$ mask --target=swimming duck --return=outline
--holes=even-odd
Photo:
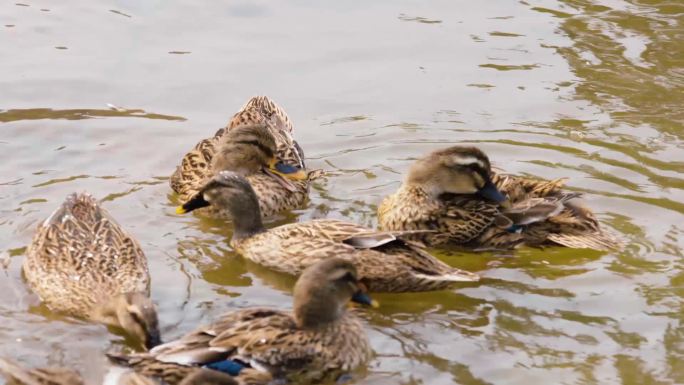
[[[9,380],[18,385],[85,385],[85,381],[77,371],[60,367],[39,368],[33,369],[26,369],[11,361],[4,358],[0,358],[0,372]],[[231,375],[216,371],[205,369],[197,369],[190,375],[185,378],[179,385],[248,385],[237,382]],[[162,385],[162,382],[156,380],[150,377],[144,376],[133,371],[128,371],[118,376],[113,383],[105,380],[104,384],[129,385]]]
[[[201,367],[233,375],[239,381],[245,381],[245,376],[249,376],[251,384],[267,383],[273,379],[294,379],[311,381],[336,377],[361,366],[370,358],[371,349],[360,320],[346,309],[350,300],[368,305],[373,303],[359,283],[356,269],[350,262],[337,258],[330,258],[315,264],[304,271],[296,283],[293,292],[293,312],[264,308],[244,309],[225,314],[211,324],[200,328],[176,340],[159,346],[146,353],[124,354],[108,354],[116,364],[127,366],[144,375],[158,377],[172,385],[179,383],[184,377]]]
[[[233,117],[226,128],[222,128],[212,137],[201,141],[184,157],[171,178],[170,183],[174,191],[178,193],[182,201],[186,201],[196,194],[207,178],[222,170],[228,170],[236,172],[248,179],[257,193],[262,215],[269,217],[279,212],[299,207],[307,200],[310,181],[320,176],[320,170],[305,172],[304,154],[298,144],[292,139],[293,126],[285,111],[265,95],[251,98]],[[226,215],[225,211],[209,209],[210,214]]]
[[[155,308],[149,297],[149,278],[147,260],[137,242],[121,228],[111,216],[87,193],[69,195],[61,206],[40,224],[27,252],[23,265],[23,272],[29,286],[51,310],[121,328],[150,348],[160,343],[157,317]]]
[[[194,197],[179,208],[177,212],[187,212],[197,208],[212,205],[224,208],[232,214],[234,229],[231,245],[238,253],[255,262],[276,270],[295,275],[300,274],[304,268],[318,261],[337,256],[347,258],[356,266],[362,281],[370,291],[395,292],[436,290],[445,288],[457,281],[476,281],[480,278],[475,274],[454,268],[442,262],[421,248],[404,240],[406,236],[426,231],[396,231],[378,232],[353,223],[331,219],[289,224],[270,229],[264,228],[259,211],[258,199],[249,182],[237,173],[224,171],[219,173],[207,182]]]
[[[454,146],[436,151],[415,162],[411,168],[405,181],[397,192],[383,200],[378,209],[379,228],[388,231],[427,229],[437,232],[416,235],[413,239],[430,246],[450,243],[478,249],[508,249],[524,244],[533,246],[550,245],[607,250],[619,248],[621,242],[601,228],[598,221],[592,212],[578,201],[579,193],[563,191],[564,178],[548,181],[493,173],[488,157],[476,147]]]
[[[70,369],[58,367],[27,369],[20,366],[11,360],[4,358],[0,358],[0,372],[9,380],[18,385],[85,385],[85,382],[78,372]]]

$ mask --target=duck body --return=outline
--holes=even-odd
[[[4,358],[0,358],[0,371],[7,379],[11,381],[10,384],[27,385],[85,385],[85,382],[79,373],[70,369],[59,367],[40,368],[28,369],[22,367],[9,359]]]
[[[14,362],[4,358],[0,358],[0,372],[9,380],[11,384],[24,385],[85,385],[86,383],[80,374],[76,371],[71,369],[60,367],[54,367],[27,369],[22,367]],[[180,385],[249,385],[249,384],[236,381],[233,377],[223,373],[204,369],[195,369],[180,382]],[[105,378],[102,384],[123,385],[166,385],[156,378],[150,377],[129,370],[115,376],[113,379]]]
[[[160,341],[155,308],[149,298],[149,277],[147,260],[139,245],[89,194],[71,194],[60,207],[40,225],[27,251],[23,266],[23,272],[29,286],[51,310],[72,316],[122,327],[148,345],[154,345]]]
[[[170,185],[182,201],[186,201],[196,195],[204,182],[217,172],[224,170],[239,171],[231,168],[222,168],[214,162],[216,154],[221,152],[225,145],[225,142],[235,129],[247,126],[262,125],[267,128],[275,142],[273,148],[276,158],[281,162],[301,170],[305,168],[304,154],[292,136],[294,128],[289,118],[283,109],[266,96],[258,96],[250,99],[233,117],[226,127],[218,130],[213,137],[202,140],[189,152],[185,155],[170,180]],[[294,180],[289,181],[288,187],[284,185],[271,175],[259,170],[241,173],[250,181],[257,194],[262,215],[268,217],[283,211],[300,207],[307,201],[310,182],[319,175],[318,171],[308,172]],[[218,207],[212,206],[201,209],[203,212],[216,216],[230,218],[229,213]],[[243,140],[243,144],[254,140]],[[257,143],[263,148],[262,143]]]
[[[246,384],[265,384],[275,379],[296,379],[300,381],[313,381],[336,376],[355,369],[367,362],[371,354],[370,345],[359,319],[346,311],[346,303],[359,291],[356,274],[352,264],[342,260],[329,260],[322,264],[316,264],[304,272],[295,286],[293,312],[266,308],[244,309],[225,314],[209,325],[201,327],[177,340],[159,346],[146,353],[127,355],[109,354],[114,362],[131,368],[143,375],[160,378],[170,385],[177,384],[200,369],[224,372],[233,375],[238,382]]]
[[[437,259],[419,246],[403,239],[408,236],[427,231],[376,231],[348,222],[336,220],[321,220],[289,224],[269,229],[263,226],[259,212],[258,200],[248,180],[235,173],[224,171],[214,176],[194,198],[179,208],[180,212],[207,205],[215,205],[229,211],[233,217],[234,231],[231,244],[238,253],[255,262],[285,273],[297,275],[310,265],[334,257],[344,258],[354,264],[362,281],[371,291],[392,292],[421,291],[442,289],[458,281],[476,281],[480,278],[475,274],[454,268]]]
[[[581,194],[562,190],[565,179],[547,181],[494,173],[489,166],[489,161],[481,151],[468,147],[452,147],[429,155],[418,162],[412,169],[406,182],[393,194],[385,198],[378,208],[379,227],[383,230],[432,230],[436,232],[415,235],[412,239],[430,246],[453,244],[472,249],[508,249],[523,245],[533,246],[556,245],[570,247],[609,250],[617,248],[621,245],[615,237],[602,230],[594,214],[577,199]],[[487,198],[476,186],[470,189],[467,180],[473,160],[484,165],[483,178],[490,183],[488,192],[495,191],[500,195],[493,195],[494,199]],[[453,192],[444,187],[444,179],[466,179],[462,182],[453,183]],[[437,177],[420,174],[444,172]]]
[[[355,265],[363,282],[371,292],[401,292],[442,290],[459,281],[477,281],[479,276],[452,267],[439,260],[420,247],[409,242],[401,240],[424,232],[397,231],[393,232],[378,232],[353,223],[338,220],[324,219],[301,223],[289,224],[270,229],[247,238],[233,238],[231,244],[237,252],[254,262],[278,271],[298,276],[306,267],[318,261],[335,256],[347,259]]]

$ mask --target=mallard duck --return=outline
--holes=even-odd
[[[85,385],[85,381],[77,371],[66,368],[57,367],[26,369],[7,359],[0,358],[0,372],[9,380],[18,385]],[[198,369],[190,375],[185,378],[179,385],[248,385],[239,383],[230,375],[217,371],[205,369]],[[162,382],[130,370],[115,377],[113,381],[109,381],[105,378],[104,385],[162,385]]]
[[[454,268],[442,262],[418,246],[403,240],[404,236],[425,231],[400,231],[378,232],[353,223],[331,219],[289,224],[267,230],[262,224],[257,197],[249,182],[238,174],[224,171],[218,174],[206,183],[195,197],[181,206],[177,212],[184,212],[210,205],[221,207],[230,212],[234,223],[234,231],[230,244],[238,253],[255,262],[276,270],[295,275],[300,274],[304,268],[318,261],[336,256],[349,259],[358,269],[361,279],[371,291],[390,292],[421,291],[442,289],[457,281],[476,281],[480,278],[475,274]]]
[[[299,207],[307,200],[310,181],[321,174],[317,171],[305,172],[304,155],[297,142],[292,139],[293,126],[285,111],[266,96],[252,97],[233,117],[226,128],[221,129],[212,137],[201,141],[184,157],[171,178],[170,183],[174,191],[178,193],[181,200],[186,201],[196,195],[207,178],[222,170],[228,170],[236,172],[248,179],[257,193],[262,215],[269,217],[279,212]],[[227,214],[220,210],[215,211],[209,208],[210,214]]]
[[[616,238],[602,230],[593,213],[578,202],[579,193],[562,191],[564,179],[546,181],[500,174],[492,171],[488,157],[478,148],[472,147],[453,146],[432,153],[414,163],[405,181],[397,192],[383,200],[378,209],[379,228],[388,231],[415,230],[420,229],[437,231],[433,233],[418,234],[413,239],[432,246],[450,243],[478,249],[508,249],[523,244],[534,246],[552,244],[576,248],[611,249],[619,248],[620,243]]]
[[[20,366],[14,362],[5,358],[0,358],[0,372],[12,383],[20,385],[85,385],[85,382],[79,373],[70,369],[58,367],[27,369]]]
[[[38,226],[37,232],[28,248],[22,271],[29,286],[51,310],[121,328],[149,348],[161,343],[155,307],[149,297],[149,278],[147,260],[137,242],[121,228],[111,216],[88,193],[69,195],[63,204]]]
[[[373,303],[359,283],[356,269],[350,262],[337,258],[330,258],[313,265],[304,271],[296,283],[293,292],[293,312],[264,308],[244,309],[225,314],[211,324],[200,328],[176,340],[156,347],[147,353],[123,354],[108,354],[115,363],[130,367],[143,375],[161,378],[169,384],[174,385],[201,367],[230,374],[240,381],[245,381],[245,376],[249,376],[247,383],[254,384],[267,383],[273,379],[293,379],[309,381],[332,378],[361,366],[369,359],[371,352],[370,345],[359,319],[346,309],[350,300],[368,305]]]

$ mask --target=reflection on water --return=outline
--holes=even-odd
[[[0,246],[1,256],[0,353],[31,365],[65,365],[77,368],[95,382],[108,367],[101,351],[126,346],[126,341],[103,328],[51,314],[25,289],[20,272],[25,249],[37,225],[72,191],[89,190],[139,240],[150,261],[154,300],[158,304],[164,338],[172,339],[227,310],[249,306],[289,307],[293,279],[237,257],[228,244],[231,224],[197,216],[176,216],[167,179],[183,154],[199,140],[214,133],[251,94],[268,94],[289,111],[311,167],[328,170],[328,178],[315,184],[309,206],[269,221],[268,226],[317,218],[342,218],[373,226],[379,200],[396,189],[411,162],[424,153],[454,143],[476,144],[489,154],[495,166],[512,173],[548,178],[569,177],[568,189],[582,192],[603,223],[627,239],[628,245],[620,254],[552,248],[476,254],[452,250],[432,250],[449,264],[481,273],[484,280],[437,293],[380,294],[381,309],[363,312],[376,353],[363,384],[512,384],[585,383],[684,384],[684,267],[682,262],[684,227],[684,71],[684,4],[676,0],[555,0],[467,2],[319,2],[202,4],[174,1],[162,6],[102,0],[79,2],[2,4],[0,83],[2,91],[0,149]]]
[[[12,109],[4,111],[0,110],[0,122],[4,123],[16,121],[44,119],[60,119],[75,120],[88,119],[100,117],[136,117],[148,119],[154,119],[175,120],[182,121],[186,119],[182,117],[158,114],[154,113],[148,113],[141,109],[124,109],[116,107],[108,109],[79,109],[55,110],[48,108]]]

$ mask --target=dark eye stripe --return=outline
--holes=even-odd
[[[459,167],[464,168],[478,174],[485,181],[490,179],[488,170],[485,169],[477,163],[469,163],[471,164],[463,165],[459,165]]]
[[[273,151],[268,147],[256,140],[240,140],[234,142],[240,144],[252,145],[257,147],[264,153],[269,157],[273,157]]]

